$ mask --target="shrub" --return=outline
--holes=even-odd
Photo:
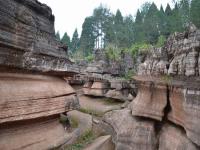
[[[159,36],[156,46],[156,47],[160,48],[159,47],[165,46],[164,45],[166,41],[166,40],[165,36],[161,35],[162,36]]]
[[[121,59],[121,50],[112,44],[109,44],[105,49],[106,57],[107,55],[108,59],[116,61]]]
[[[94,55],[90,54],[86,57],[85,56],[85,60],[89,62],[92,62],[94,59]]]

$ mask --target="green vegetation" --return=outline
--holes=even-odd
[[[156,47],[160,48],[159,47],[165,46],[164,45],[166,41],[166,40],[165,36],[161,35],[162,36],[159,36],[156,46]]]
[[[115,105],[120,104],[122,103],[118,101],[115,99],[107,98],[103,100],[104,104],[107,105],[114,105],[117,104]]]
[[[109,60],[119,61],[121,58],[121,50],[119,49],[115,46],[111,44],[109,44],[105,49],[106,56],[107,56]]]
[[[70,119],[70,124],[72,128],[77,128],[79,124],[78,120],[76,118],[72,117]]]
[[[161,77],[161,80],[165,83],[169,85],[172,83],[172,77],[169,75],[165,75]]]
[[[132,77],[135,75],[135,71],[134,70],[130,70],[125,74],[124,78],[125,80],[129,80],[133,78]]]
[[[121,51],[126,49],[130,50],[132,55],[137,57],[138,46],[147,45],[152,45],[158,47],[162,46],[165,42],[169,35],[175,32],[183,32],[190,22],[194,23],[199,29],[200,25],[200,0],[173,0],[173,6],[168,4],[164,9],[162,5],[158,8],[154,3],[146,2],[138,9],[135,17],[131,16],[123,16],[119,9],[115,14],[111,12],[108,8],[102,5],[94,9],[93,14],[90,16],[86,17],[82,26],[82,30],[80,38],[76,28],[70,42],[70,38],[67,33],[63,36],[62,40],[64,44],[68,44],[69,49],[72,53],[74,58],[78,58],[76,52],[81,51],[77,54],[81,54],[83,58],[89,56],[87,60],[91,61],[92,57],[90,56],[93,52],[95,45],[103,45],[103,49],[105,47],[108,58],[115,60],[120,60],[121,56]],[[58,31],[56,34],[57,39],[61,39]]]
[[[90,54],[89,55],[85,57],[85,60],[89,61],[87,62],[92,62],[94,59],[94,55]]]
[[[61,40],[61,41],[64,45],[68,46],[69,49],[71,47],[70,38],[66,32],[65,32]]]
[[[89,144],[96,138],[93,132],[91,131],[93,130],[88,130],[90,131],[87,131],[80,137],[78,139],[76,142],[76,143],[73,144],[65,149],[66,150],[80,150],[87,146]]]
[[[56,38],[59,42],[60,40],[60,35],[59,31],[57,31],[55,37],[56,35]]]
[[[85,113],[89,114],[93,116],[102,117],[103,115],[103,113],[95,111],[95,110],[88,109],[80,108],[79,111]]]

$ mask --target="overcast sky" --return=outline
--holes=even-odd
[[[81,34],[82,26],[83,23],[85,18],[92,15],[94,8],[98,7],[101,4],[105,5],[105,6],[111,10],[111,12],[115,13],[117,9],[121,9],[120,10],[123,16],[129,15],[130,14],[134,16],[136,15],[137,10],[143,3],[147,1],[149,2],[153,2],[160,8],[161,3],[165,9],[167,3],[168,3],[172,4],[172,0],[38,0],[41,2],[46,4],[51,7],[52,11],[55,16],[55,30],[58,31],[59,29],[61,36],[62,36],[64,32],[67,32],[70,36],[71,38],[76,27],[78,29],[79,35]]]

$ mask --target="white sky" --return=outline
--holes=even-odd
[[[151,2],[155,1],[154,2],[157,6],[159,9],[161,4],[162,4],[165,10],[165,8],[167,4],[168,3],[172,4],[172,0],[38,0],[41,2],[46,4],[51,7],[52,11],[55,16],[55,29],[56,31],[60,30],[61,37],[66,31],[70,37],[71,38],[76,27],[78,29],[79,35],[80,36],[82,28],[82,24],[83,24],[85,18],[92,15],[94,8],[98,7],[101,4],[105,5],[108,8],[115,14],[116,10],[119,8],[123,16],[129,15],[130,14],[134,16],[136,15],[137,10],[145,1]]]

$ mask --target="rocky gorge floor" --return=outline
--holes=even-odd
[[[175,33],[168,38],[163,47],[158,48],[152,47],[147,50],[145,54],[138,55],[135,65],[130,57],[127,61],[117,62],[109,60],[102,49],[95,49],[94,52],[95,57],[93,61],[81,66],[73,62],[69,59],[66,46],[65,46],[55,38],[54,23],[54,17],[50,8],[36,0],[0,0],[0,100],[0,149],[5,150],[43,150],[50,149],[73,150],[163,150],[200,150],[200,104],[200,31],[192,24],[185,32],[179,33]],[[133,64],[136,69],[135,75],[130,79],[124,79],[119,75],[129,69]],[[130,60],[132,65],[128,65]]]

